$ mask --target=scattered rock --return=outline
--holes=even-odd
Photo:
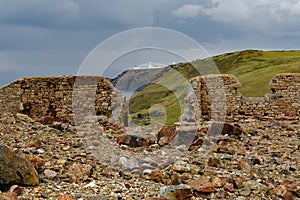
[[[35,187],[23,187],[23,192],[18,192],[20,185],[10,192],[14,192],[21,199],[135,199],[156,199],[165,200],[169,198],[158,196],[163,185],[168,188],[170,196],[175,199],[235,199],[239,200],[250,199],[300,199],[299,166],[300,145],[297,137],[300,127],[298,121],[285,121],[279,118],[280,126],[269,127],[269,119],[260,120],[253,118],[229,119],[233,121],[239,121],[241,128],[241,134],[231,131],[228,127],[229,132],[223,131],[218,138],[207,135],[210,122],[204,122],[200,131],[196,133],[197,140],[194,141],[194,149],[182,146],[176,147],[177,135],[186,134],[185,129],[174,137],[170,146],[164,147],[156,144],[158,128],[152,131],[150,146],[143,146],[139,148],[132,148],[124,143],[120,145],[122,153],[110,160],[98,160],[94,157],[112,153],[104,150],[97,151],[99,132],[94,132],[94,138],[86,137],[88,130],[71,126],[66,130],[53,129],[50,124],[57,119],[51,119],[49,126],[38,123],[24,115],[17,117],[12,114],[0,114],[0,140],[5,141],[6,145],[20,152],[26,152],[26,157],[37,171],[43,183]],[[112,124],[107,119],[102,121],[101,133],[115,144],[117,137],[123,134],[120,128]],[[202,141],[212,143],[211,150],[204,148],[205,155],[196,150],[202,145]],[[148,139],[149,133],[140,128],[140,132],[131,132],[133,136],[143,133],[143,138]],[[159,159],[163,159],[169,155],[173,158],[164,165],[159,165]],[[45,176],[45,170],[50,170],[57,175],[52,178]],[[190,183],[197,180],[201,182],[191,187]],[[0,187],[2,191],[7,191],[11,186]],[[156,168],[158,172],[150,179],[150,175]],[[190,187],[175,188],[186,183]],[[134,155],[143,154],[139,157],[130,156],[127,152]],[[165,144],[170,144],[166,136]],[[97,197],[90,194],[91,193],[101,195]],[[122,170],[116,167],[122,165]],[[206,179],[201,181],[197,179]]]

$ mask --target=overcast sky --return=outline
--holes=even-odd
[[[23,76],[40,75],[63,75],[76,74],[80,65],[91,50],[103,41],[113,35],[133,28],[148,27],[161,27],[178,31],[194,39],[205,48],[209,55],[213,55],[231,51],[247,49],[300,49],[300,0],[294,0],[162,0],[58,0],[0,0],[0,85],[7,83]]]

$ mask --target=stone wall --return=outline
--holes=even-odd
[[[271,94],[267,94],[262,98],[247,98],[242,96],[238,91],[238,89],[241,85],[234,75],[213,75],[201,76],[193,78],[191,82],[197,98],[197,107],[196,107],[198,118],[205,121],[208,121],[212,119],[217,121],[221,121],[223,116],[228,121],[238,122],[242,119],[253,117],[262,120],[299,120],[300,116],[300,73],[285,73],[274,76],[269,85],[272,93]]]
[[[5,111],[9,111],[16,112],[20,110],[21,102],[21,92],[20,87],[21,85],[19,80],[18,80],[0,89],[0,112]]]
[[[114,90],[112,84],[105,78],[98,76],[63,76],[61,77],[33,77],[20,79],[0,89],[0,112],[8,111],[15,113],[19,112],[46,123],[56,121],[66,122],[80,124],[84,117],[89,116],[102,115],[109,116],[112,122],[124,123],[124,114],[125,98],[116,90]],[[300,73],[280,74],[273,77],[270,83],[271,94],[267,94],[262,98],[247,98],[242,96],[237,90],[241,85],[233,75],[211,75],[195,77],[191,81],[193,90],[195,94],[192,101],[194,106],[194,110],[197,120],[204,121],[214,120],[217,121],[222,121],[226,118],[227,121],[236,122],[249,117],[253,117],[262,120],[272,120],[276,119],[293,120],[299,120],[300,116]]]
[[[20,79],[0,89],[0,112],[7,111],[15,113],[19,112],[46,123],[50,123],[54,121],[68,122],[74,124],[74,118],[79,124],[83,117],[93,115],[101,115],[110,116],[112,112],[112,107],[121,106],[124,100],[120,94],[113,90],[112,84],[105,78],[98,76],[62,76],[60,77],[32,77]],[[112,103],[112,96],[118,96],[119,103]]]

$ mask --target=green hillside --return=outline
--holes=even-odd
[[[198,60],[193,63],[180,63],[172,67],[173,69],[138,93],[131,97],[129,110],[132,118],[135,119],[138,113],[148,116],[149,110],[153,105],[158,104],[162,106],[166,110],[167,116],[155,116],[150,120],[146,117],[137,120],[137,123],[143,123],[148,120],[152,124],[158,121],[162,122],[164,117],[166,120],[165,124],[172,124],[177,121],[182,111],[181,111],[183,100],[187,93],[185,89],[188,84],[188,80],[196,76],[200,75],[199,71],[207,73],[216,73],[212,66],[216,65],[220,73],[229,74],[234,74],[243,86],[239,90],[244,96],[251,97],[263,97],[265,93],[270,93],[268,86],[271,79],[275,74],[285,72],[300,72],[300,51],[269,51],[247,50],[238,52],[228,53],[212,57],[211,59]]]
[[[284,72],[300,72],[300,51],[268,51],[248,50],[239,52],[225,54],[213,57],[213,61],[215,62],[219,69],[221,74],[222,73],[234,74],[243,86],[239,90],[244,96],[251,97],[263,97],[267,93],[271,93],[268,87],[270,81],[274,75]]]

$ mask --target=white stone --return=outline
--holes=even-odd
[[[88,184],[84,186],[84,188],[91,187],[95,187],[96,185],[96,183],[95,182],[92,182],[88,183]]]
[[[57,173],[56,172],[52,170],[46,169],[44,172],[45,177],[48,178],[52,179],[53,178],[57,176]]]

